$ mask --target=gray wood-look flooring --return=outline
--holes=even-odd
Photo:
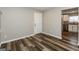
[[[70,42],[75,45],[79,44],[78,43],[78,33],[72,32],[63,32],[63,36],[62,34],[63,39],[65,39],[65,40]]]
[[[79,50],[78,46],[71,44],[69,41],[58,39],[49,35],[41,33],[37,34],[33,36],[24,38],[25,39],[22,39],[15,41],[7,43],[1,45],[1,48],[5,48],[6,51],[79,51]]]

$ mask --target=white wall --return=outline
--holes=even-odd
[[[2,13],[1,17],[1,21],[2,25],[1,23],[2,27],[1,25],[2,29],[2,35],[1,40],[2,42],[10,40],[21,37],[33,34],[34,32],[34,27],[33,29],[34,23],[34,10],[33,10],[29,8],[13,8],[9,7],[11,8],[4,7],[2,8],[0,8],[0,10]],[[44,15],[43,20],[43,32],[45,32],[53,35],[59,37],[57,38],[61,38],[61,10],[63,9],[67,9],[65,8],[52,8],[54,9],[44,12],[43,17]],[[7,39],[6,37],[7,35]]]
[[[26,36],[32,34],[34,30],[33,29],[33,23],[34,15],[34,11],[32,9],[26,8],[13,8],[9,7],[11,8],[4,7],[2,8],[0,8],[1,13],[2,11],[1,21],[2,25],[1,23],[2,32],[2,36],[1,41],[2,42],[10,40],[21,37]],[[6,36],[7,36],[7,37],[6,38]]]
[[[43,23],[43,31],[47,33],[52,34],[52,35],[57,37],[61,39],[62,37],[61,32],[62,34],[61,29],[61,10],[67,9],[69,8],[57,7],[59,8],[54,8],[51,10],[44,12],[44,16],[43,14],[44,18]]]

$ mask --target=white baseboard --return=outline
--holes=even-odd
[[[63,38],[58,36],[57,36],[47,33],[43,32],[41,33],[47,34],[56,38],[61,39]]]
[[[22,39],[28,37],[35,35],[35,33],[30,35],[29,35],[18,38],[13,39],[11,40],[5,41],[0,43],[0,47],[1,45],[2,44],[14,41]],[[55,37],[59,39],[63,39],[61,37],[53,35],[48,33],[43,32],[41,33],[47,34],[51,36]],[[37,34],[37,33],[36,32],[36,34]]]
[[[24,36],[19,38],[16,38],[11,40],[5,41],[0,43],[0,46],[5,43],[12,42],[13,41],[19,40],[24,38],[29,37],[35,35],[35,34],[31,34],[31,35]],[[37,34],[37,33],[36,33]]]

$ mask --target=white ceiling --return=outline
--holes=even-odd
[[[52,9],[54,7],[31,7],[34,9],[41,11],[46,11]]]

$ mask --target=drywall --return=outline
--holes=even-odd
[[[67,8],[67,7],[64,8],[64,7],[57,7],[45,12],[45,11],[43,16],[44,16],[44,20],[43,20],[43,32],[51,34],[56,37],[61,39],[62,38],[62,35],[61,34],[62,32],[61,32],[61,23],[62,21],[61,21],[61,10],[68,9],[69,7]],[[70,7],[71,8],[71,7]]]
[[[1,13],[2,11],[1,20],[1,28],[2,32],[1,37],[1,42],[7,41],[10,40],[17,38],[26,36],[34,33],[32,32],[34,31],[33,28],[33,24],[34,14],[34,10],[33,10],[29,8],[25,8],[21,7],[22,8],[19,7],[15,8],[17,7],[10,8],[12,7],[8,8],[10,7],[2,7],[4,8],[0,8]]]

